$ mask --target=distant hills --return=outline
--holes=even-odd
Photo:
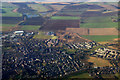
[[[120,1],[120,0],[2,0],[2,2],[116,2]]]

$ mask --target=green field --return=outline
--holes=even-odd
[[[112,20],[110,16],[102,16],[98,17],[89,17],[86,19],[81,20],[85,23],[81,23],[80,26],[80,27],[87,28],[110,28],[114,27],[117,28],[118,26],[118,22],[112,22]]]
[[[2,31],[7,31],[16,26],[16,24],[2,24]]]
[[[26,4],[33,9],[38,11],[39,12],[45,12],[49,10],[44,6],[41,4]]]
[[[70,76],[70,78],[92,78],[91,75],[90,77],[88,73],[80,73],[82,74],[73,75],[75,76]]]
[[[39,31],[39,34],[37,34],[32,38],[39,39],[57,39],[59,37],[55,36],[46,35],[45,32]]]
[[[76,17],[64,16],[54,16],[52,17],[51,18],[51,19],[56,20],[76,20],[80,19],[80,17]]]
[[[21,27],[20,30],[32,31],[35,30],[33,31],[38,30],[39,30],[40,26],[30,25],[25,25]]]
[[[15,9],[19,7],[10,3],[2,3],[2,8],[5,12],[6,13],[2,13],[2,16],[13,17],[21,17],[23,15],[17,12],[13,12],[14,8]]]
[[[91,40],[98,42],[103,42],[107,41],[107,42],[112,40],[116,38],[118,38],[118,36],[116,35],[82,35],[80,36],[88,39]]]

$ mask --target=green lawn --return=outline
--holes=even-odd
[[[90,77],[88,73],[81,73],[83,74],[74,75],[76,76],[72,76],[69,78],[92,78],[91,75]]]
[[[39,12],[45,12],[49,10],[44,6],[41,4],[26,4],[33,9],[38,11]]]
[[[118,25],[118,22],[112,22],[112,20],[110,16],[101,16],[99,17],[88,17],[88,18],[83,20],[84,23],[82,23],[81,22],[80,27],[87,28],[109,28],[116,27],[117,29]]]
[[[54,16],[52,17],[51,18],[51,19],[56,20],[76,20],[80,19],[80,17],[76,17],[64,16]]]
[[[20,30],[28,30],[26,31],[33,30],[31,31],[35,30],[39,30],[40,26],[30,25],[25,25],[21,27]]]
[[[23,15],[17,12],[11,12],[15,9],[19,7],[15,5],[10,3],[2,3],[2,8],[5,12],[6,13],[2,13],[2,16],[15,17],[21,17]]]
[[[98,42],[110,41],[116,38],[118,38],[118,36],[116,35],[82,35],[80,36],[88,39],[91,40]]]

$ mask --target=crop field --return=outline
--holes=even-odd
[[[2,9],[4,12],[3,11],[2,16],[9,17],[21,17],[23,15],[17,12],[13,12],[14,8],[15,9],[19,7],[15,5],[10,3],[4,3],[3,1],[2,5]]]
[[[92,40],[98,42],[102,42],[107,41],[107,42],[111,41],[116,38],[118,38],[118,35],[81,35],[81,37],[83,37],[87,39]]]
[[[42,25],[44,21],[44,18],[40,16],[41,17],[35,17],[27,19],[27,20],[20,24],[21,25]]]
[[[76,20],[80,19],[80,17],[76,17],[64,16],[52,16],[51,19],[54,20]]]
[[[44,26],[43,24],[43,28],[42,26],[41,30],[50,31],[63,30],[67,29],[65,28],[70,28],[74,27],[75,28],[79,28],[79,20],[48,20]]]
[[[84,22],[84,23],[80,23],[80,27],[87,28],[113,28],[113,27],[117,28],[118,26],[118,22],[113,22],[111,18],[112,17],[118,18],[116,17],[118,16],[98,16],[96,17],[88,17],[84,19],[82,19],[82,22]]]
[[[29,8],[30,7],[33,9],[38,11],[39,12],[45,12],[49,10],[44,6],[41,4],[27,4]]]
[[[96,10],[97,9],[97,10],[101,10],[105,8],[98,5],[89,5],[89,4],[77,4],[77,5],[68,5],[64,7],[64,8],[55,15],[86,16],[88,15],[88,16],[91,16],[91,15],[97,15],[99,13],[100,14],[100,11],[96,11],[96,12],[94,11],[94,14],[93,11],[91,11],[92,12],[92,14],[90,13],[90,11],[87,12],[87,10],[91,9],[90,10]],[[96,14],[96,13],[98,13]],[[102,14],[101,15],[102,15]]]
[[[12,28],[15,27],[15,24],[2,24],[2,31],[8,31]]]
[[[77,33],[80,35],[118,35],[118,30],[115,28],[66,28],[66,31]]]
[[[101,58],[91,57],[89,57],[88,62],[90,62],[94,63],[94,67],[99,67],[112,66],[109,61]]]
[[[16,24],[24,19],[21,17],[2,17],[2,23],[5,24]]]
[[[118,35],[118,30],[115,28],[89,28],[89,30],[88,34],[91,35]]]
[[[21,30],[30,31],[34,31],[39,30],[40,26],[30,25],[24,25],[19,29]]]

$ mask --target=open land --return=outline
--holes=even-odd
[[[92,62],[94,65],[94,67],[99,67],[112,66],[108,60],[105,60],[101,58],[91,57],[89,57],[88,62]]]
[[[31,31],[35,31],[39,30],[40,26],[34,25],[22,25],[22,28],[21,26],[20,30]]]

